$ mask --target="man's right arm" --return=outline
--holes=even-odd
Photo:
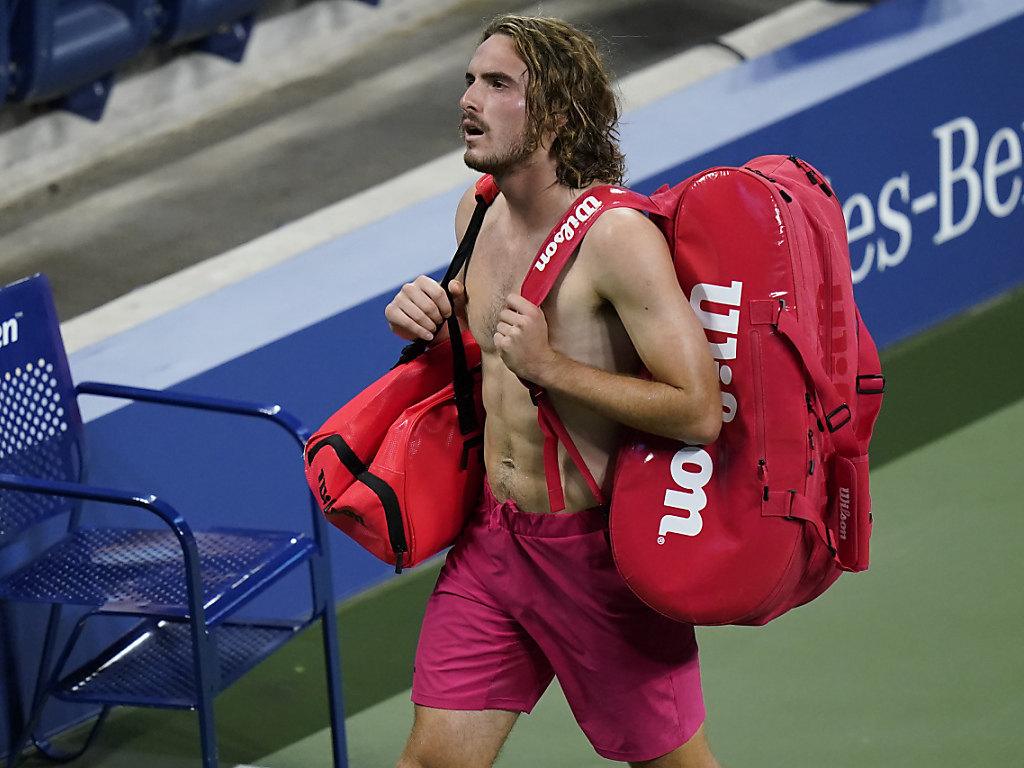
[[[393,333],[408,341],[419,339],[433,343],[439,342],[447,338],[447,327],[443,322],[452,312],[452,305],[442,286],[430,277],[422,275],[410,283],[405,284],[385,310],[385,316]],[[461,239],[467,228],[475,205],[474,189],[470,188],[460,202],[456,215],[456,229],[457,241]],[[449,291],[457,302],[465,294],[462,281],[454,280],[449,284]]]

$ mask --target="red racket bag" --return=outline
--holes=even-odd
[[[884,390],[877,352],[855,306],[844,218],[840,205],[820,173],[792,156],[757,157],[743,168],[715,167],[648,198],[611,187],[589,190],[595,212],[624,205],[648,211],[669,240],[679,282],[706,331],[721,384],[724,423],[719,440],[708,446],[693,446],[634,431],[626,435],[617,460],[610,509],[610,540],[618,569],[635,593],[660,613],[695,624],[762,624],[820,595],[845,571],[866,570],[872,519],[868,482],[868,444]],[[575,452],[548,399],[537,392],[542,429]],[[556,266],[543,279],[549,283],[569,254],[540,255],[535,265]],[[562,493],[549,468],[549,488],[554,509]]]

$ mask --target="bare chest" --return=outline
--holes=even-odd
[[[505,307],[508,296],[519,292],[535,253],[533,238],[511,237],[508,232],[481,232],[466,276],[467,300],[467,312],[471,329],[481,347],[490,348],[500,314]]]
[[[578,360],[614,370],[615,349],[628,344],[628,339],[613,308],[597,294],[586,260],[587,250],[585,242],[562,272],[542,306],[548,327],[550,341],[553,348]],[[481,233],[466,276],[467,312],[470,328],[484,353],[495,353],[493,338],[501,312],[505,309],[508,296],[519,293],[524,279],[547,233],[531,238],[517,238],[496,230]]]

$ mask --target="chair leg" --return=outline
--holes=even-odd
[[[348,768],[348,763],[344,700],[338,635],[333,605],[321,611],[321,622],[323,634],[325,661],[326,668],[333,755],[335,768]]]
[[[309,561],[313,592],[312,597],[314,613],[320,617],[323,638],[333,755],[335,768],[348,768],[348,758],[345,719],[345,712],[339,641],[334,601],[334,594],[327,535],[326,523],[315,501],[310,498],[316,536],[321,552]]]
[[[217,768],[219,759],[214,714],[214,701],[220,689],[220,673],[217,646],[212,630],[193,619],[192,626],[194,677],[196,689],[197,714],[199,723],[203,768]]]
[[[50,686],[56,684],[57,673],[41,695],[37,697],[30,717],[23,731],[19,734],[8,758],[8,768],[14,768],[17,761],[30,743],[49,760],[60,763],[65,763],[75,760],[87,751],[95,741],[112,707],[103,706],[81,747],[70,752],[58,749],[44,739],[36,737],[33,733],[37,726],[49,697]]]
[[[13,628],[16,623],[9,611],[13,610],[13,606],[0,600],[0,658],[3,662],[2,679],[0,683],[0,705],[7,714],[7,742],[0,747],[12,756],[16,737],[23,732],[26,707],[22,694],[18,665],[15,652],[16,640]]]
[[[56,641],[58,627],[62,613],[60,605],[53,605],[50,609],[50,613],[37,677],[36,688],[33,694],[31,711],[23,730],[14,741],[8,761],[8,768],[13,768],[16,762],[31,741],[35,741],[33,735],[52,690],[57,684],[61,672],[87,621],[89,614],[82,617],[76,624],[59,657],[50,670],[50,662]],[[105,714],[102,714],[94,731],[87,740],[86,747],[90,745],[99,727],[105,719]]]
[[[15,738],[11,746],[11,751],[8,757],[7,764],[7,768],[14,768],[18,760],[29,744],[30,740],[30,732],[26,729]],[[35,723],[30,723],[33,727]]]
[[[202,692],[197,707],[197,713],[199,721],[203,768],[218,768],[218,753],[213,708],[213,698]]]
[[[53,762],[64,763],[71,762],[84,754],[95,741],[112,708],[110,705],[104,705],[101,710],[88,735],[81,746],[77,750],[69,751],[62,750],[50,744],[48,740],[32,735],[31,738],[35,748]]]
[[[41,696],[48,696],[47,684],[51,674],[50,670],[63,610],[63,606],[53,603],[49,608],[49,613],[42,648],[32,704],[33,711],[37,704],[37,698]],[[73,633],[61,657],[65,659],[84,625],[84,620]]]

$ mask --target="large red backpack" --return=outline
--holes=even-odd
[[[626,435],[617,459],[610,509],[610,538],[617,568],[635,593],[660,613],[695,624],[762,624],[820,595],[845,571],[866,570],[872,521],[868,482],[868,445],[884,388],[877,352],[854,301],[845,225],[841,206],[822,176],[808,164],[790,156],[759,157],[741,168],[716,167],[648,197],[610,186],[586,191],[539,252],[521,293],[539,305],[592,222],[609,207],[631,207],[647,211],[665,234],[671,248],[679,282],[707,333],[721,384],[724,423],[719,439],[708,446],[694,446],[633,431]],[[544,392],[534,391],[546,440],[548,485],[553,510],[562,504],[557,468],[558,441],[568,449],[599,499],[601,495]]]

